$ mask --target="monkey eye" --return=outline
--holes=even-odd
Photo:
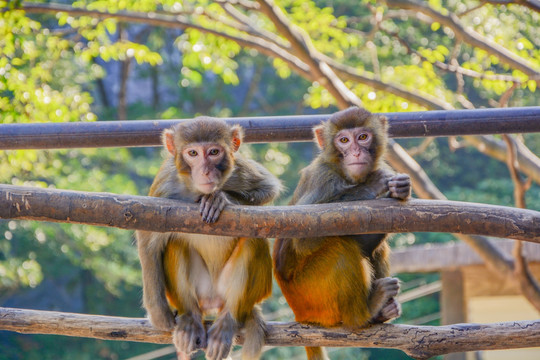
[[[358,139],[364,141],[362,140],[366,140],[368,138],[368,134],[364,133],[363,133],[359,135]]]
[[[190,150],[187,152],[189,156],[194,157],[198,155],[197,151],[193,150]]]
[[[349,142],[349,139],[346,137],[342,137],[338,140],[342,143],[344,143],[344,144]]]
[[[218,155],[220,151],[219,150],[219,149],[214,148],[213,150],[212,148],[209,152],[210,155],[214,156]]]

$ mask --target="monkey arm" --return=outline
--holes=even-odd
[[[223,187],[223,191],[227,193],[233,202],[248,205],[262,205],[275,199],[279,194],[282,189],[280,181],[265,168],[256,162],[250,159],[245,159],[239,155],[237,155],[234,171]]]
[[[169,234],[164,234],[141,231],[136,231],[137,244],[143,277],[143,304],[148,313],[149,320],[151,321],[152,325],[159,329],[168,330],[172,329],[175,323],[174,316],[169,307],[165,293],[165,282],[163,264],[163,252],[168,240]]]

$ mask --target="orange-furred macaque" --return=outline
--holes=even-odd
[[[388,246],[385,234],[366,234],[358,235],[295,239],[277,239],[274,245],[274,273],[283,293],[299,322],[328,327],[337,326],[356,328],[375,322],[383,322],[399,316],[402,308],[394,298],[399,290],[399,279],[389,277]],[[354,107],[333,114],[328,121],[314,128],[315,139],[322,151],[301,173],[301,177],[290,204],[316,204],[392,197],[398,199],[407,199],[410,195],[410,179],[408,175],[395,173],[383,160],[387,141],[387,127],[386,118],[374,115],[364,110]],[[308,359],[327,359],[324,349],[317,347],[306,347]]]
[[[181,358],[189,358],[189,354],[199,349],[205,349],[207,358],[213,360],[228,358],[231,349],[234,335],[241,326],[246,329],[243,350],[243,359],[257,359],[264,344],[265,325],[257,303],[271,294],[271,259],[267,239],[243,238],[183,233],[159,233],[137,230],[136,235],[143,276],[143,303],[151,323],[158,329],[173,330],[173,341]],[[242,141],[242,130],[238,125],[230,126],[223,121],[215,118],[201,117],[190,121],[182,122],[163,132],[163,143],[169,153],[153,182],[149,195],[181,200],[187,202],[200,202],[201,220],[213,224],[227,204],[261,205],[275,199],[281,188],[280,182],[261,165],[236,153]],[[203,322],[205,315],[216,315],[213,325],[206,329]]]

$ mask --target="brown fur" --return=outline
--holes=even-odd
[[[364,326],[375,319],[398,290],[397,279],[387,278],[389,271],[388,257],[389,251],[385,234],[338,236],[302,239],[277,239],[274,246],[274,273],[284,295],[295,314],[296,321],[329,327],[342,326],[353,328]],[[394,174],[391,168],[383,162],[387,140],[387,124],[385,119],[358,108],[351,108],[334,114],[328,121],[314,128],[315,139],[321,148],[321,153],[301,173],[301,177],[290,204],[313,204],[372,199],[388,196],[388,181]],[[365,127],[375,135],[369,150],[374,162],[368,176],[354,183],[343,173],[342,154],[334,146],[334,138],[340,130]],[[319,348],[306,348],[309,360],[326,359],[324,351]]]
[[[271,294],[271,260],[267,240],[178,233],[156,233],[137,230],[136,234],[143,275],[143,304],[153,325],[159,329],[168,330],[174,329],[173,339],[181,356],[205,347],[209,359],[220,359],[228,356],[234,335],[241,325],[249,329],[246,336],[243,354],[243,359],[257,359],[264,344],[264,322],[256,304]],[[260,205],[275,199],[281,188],[279,181],[258,163],[234,153],[241,141],[242,129],[237,126],[231,127],[221,120],[205,117],[181,123],[163,133],[164,145],[170,150],[150,189],[150,195],[197,203],[205,195],[198,192],[192,183],[191,170],[182,158],[182,148],[191,144],[217,143],[226,149],[225,163],[219,163],[216,167],[223,166],[219,190],[230,203]],[[208,329],[204,329],[202,322],[208,308],[215,308],[218,312],[216,322]],[[176,320],[172,310],[178,313]]]

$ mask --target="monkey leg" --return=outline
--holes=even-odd
[[[162,258],[164,249],[168,241],[169,234],[164,234],[142,231],[138,231],[136,234],[138,251],[143,275],[143,304],[152,325],[158,329],[163,330],[169,330],[173,328],[175,324],[174,315],[171,311],[167,302],[165,291],[165,281]]]
[[[369,259],[364,256],[361,249],[353,240],[340,237],[327,237],[321,245],[320,240],[315,243],[317,250],[308,256],[298,256],[288,259],[295,260],[293,264],[282,264],[276,267],[276,278],[281,287],[282,291],[294,313],[297,321],[329,327],[341,324],[347,327],[360,327],[366,325],[372,317],[368,305],[368,299],[371,287],[372,277],[372,269]],[[290,252],[295,252],[291,243],[283,242],[278,256],[284,259],[276,259],[276,263],[282,262]],[[293,239],[299,242],[307,242],[302,246],[309,246],[311,239]]]
[[[178,311],[178,315],[175,328],[173,334],[173,342],[178,351],[187,355],[199,349],[204,349],[207,345],[207,337],[206,330],[202,322],[202,313],[197,300],[196,295],[197,291],[201,291],[201,287],[208,286],[210,280],[203,261],[199,254],[180,239],[176,239],[170,241],[165,250],[163,258],[166,282],[166,288],[167,298],[171,306]],[[198,281],[198,289],[193,284]]]
[[[400,286],[398,278],[384,277],[386,278],[376,279],[374,282],[371,294],[369,300],[369,306],[370,312],[373,316],[370,320],[373,322],[383,322],[389,320],[389,318],[384,318],[388,315],[393,315],[396,310],[399,314],[400,309],[399,305],[395,299],[392,299],[398,294]]]
[[[267,239],[255,239],[241,238],[226,263],[218,279],[217,292],[225,302],[223,313],[209,331],[208,349],[212,348],[213,338],[223,343],[219,347],[230,350],[230,345],[223,342],[231,342],[235,332],[240,326],[245,328],[245,337],[242,354],[242,359],[258,359],[264,343],[265,333],[265,325],[259,309],[256,304],[271,294],[271,259]],[[225,332],[221,337],[209,335],[214,333]],[[225,353],[217,350],[212,352],[213,356]],[[227,334],[230,329],[231,333]]]

